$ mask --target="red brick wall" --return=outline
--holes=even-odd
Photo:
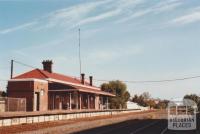
[[[34,105],[36,105],[34,99],[34,93],[37,92],[40,94],[40,100],[39,111],[44,111],[48,110],[48,83],[41,82],[35,81],[12,81],[8,82],[8,88],[7,93],[8,91],[8,97],[19,98],[26,98],[27,110],[28,111],[34,111]],[[44,94],[42,96],[41,94],[41,90],[44,90]]]
[[[30,81],[20,81],[14,82],[14,81],[12,82],[8,82],[8,88],[7,93],[8,91],[8,97],[19,98],[26,98],[26,103],[27,111],[33,111],[33,85],[34,82]]]

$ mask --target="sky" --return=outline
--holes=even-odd
[[[10,60],[13,59],[38,68],[42,68],[41,62],[48,59],[53,60],[53,71],[71,76],[75,76],[79,77],[78,40],[78,29],[81,28],[81,50],[82,70],[88,78],[91,74],[95,79],[104,80],[138,81],[172,79],[200,75],[200,36],[200,0],[95,0],[11,0],[7,1],[1,0],[0,3],[0,81],[0,88],[6,91],[6,81],[10,76]],[[152,97],[166,99],[179,98],[192,93],[200,94],[200,78],[182,81],[158,83],[126,83],[131,96],[145,92],[149,92]],[[14,76],[18,75],[24,72],[32,70],[32,68],[26,67],[18,64],[14,64]],[[97,86],[102,83],[96,82]]]

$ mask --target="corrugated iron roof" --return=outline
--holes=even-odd
[[[56,73],[50,73],[46,71],[39,69],[35,69],[31,71],[30,71],[15,77],[12,79],[28,79],[32,78],[45,80],[46,79],[54,79],[60,81],[66,82],[68,83],[72,83],[72,86],[79,90],[79,91],[86,92],[96,93],[99,94],[111,96],[116,96],[112,94],[107,92],[102,91],[100,88],[94,86],[90,86],[90,85],[86,80],[84,85],[82,84],[80,79],[75,77],[68,76]]]

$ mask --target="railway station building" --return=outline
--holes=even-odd
[[[59,110],[93,110],[99,110],[108,108],[108,103],[109,97],[114,97],[115,95],[101,90],[101,89],[93,85],[93,78],[91,75],[87,81],[85,78],[85,74],[81,74],[81,78],[77,78],[56,73],[53,72],[52,68],[53,62],[50,60],[46,60],[42,62],[43,66],[43,69],[35,69],[15,77],[14,77],[8,81],[8,90],[7,88],[8,97],[19,98],[26,98],[26,111],[36,111]]]

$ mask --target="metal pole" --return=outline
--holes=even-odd
[[[79,30],[79,60],[80,72],[80,76],[82,71],[81,68],[81,49],[80,46],[81,48],[80,44],[81,46],[80,41],[80,27]]]
[[[13,66],[14,60],[11,60],[11,75],[10,77],[12,80],[13,76]]]

